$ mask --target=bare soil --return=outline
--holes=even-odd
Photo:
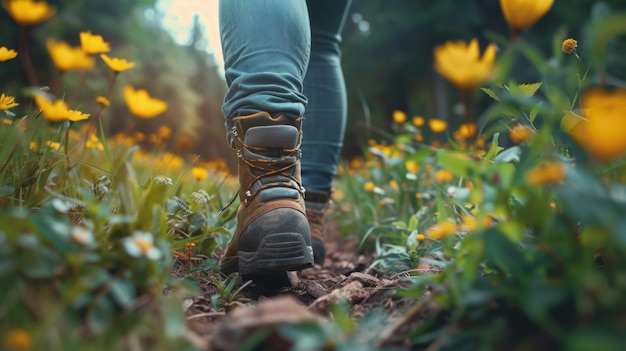
[[[329,308],[340,301],[350,303],[352,315],[356,320],[374,310],[388,314],[390,320],[396,319],[403,323],[408,309],[418,303],[416,299],[403,299],[396,296],[397,288],[405,284],[399,276],[381,272],[369,267],[376,257],[372,252],[360,252],[357,241],[340,237],[335,227],[331,225],[326,228],[326,259],[323,267],[318,266],[298,272],[291,272],[287,275],[268,277],[262,281],[249,283],[230,301],[221,300],[222,305],[216,310],[212,301],[219,291],[211,278],[225,280],[218,273],[207,271],[198,279],[201,295],[186,300],[186,313],[188,324],[188,337],[196,347],[202,350],[227,350],[240,348],[240,344],[261,328],[286,324],[295,324],[308,321],[320,323],[330,318]],[[275,336],[266,336],[268,344],[260,349],[289,350],[289,343]],[[400,324],[386,331],[391,334],[400,332]],[[243,282],[239,279],[234,288],[233,292],[242,286]],[[387,339],[392,340],[394,335],[388,335]]]

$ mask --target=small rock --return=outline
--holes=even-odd
[[[376,286],[380,283],[379,279],[369,274],[358,272],[354,272],[348,276],[348,280],[351,281],[357,281],[362,282],[363,286],[372,287]]]
[[[250,306],[239,307],[234,310],[223,319],[220,325],[215,331],[211,340],[211,350],[222,351],[238,350],[249,337],[256,333],[263,332],[267,333],[255,349],[272,350],[286,350],[291,349],[291,341],[283,338],[277,331],[278,327],[284,325],[295,325],[303,323],[319,323],[318,317],[306,310],[304,306],[293,297],[289,296],[281,296],[274,298],[268,298],[261,301],[254,307]]]
[[[322,285],[315,281],[307,281],[305,285],[306,291],[312,296],[316,298],[319,298],[323,296],[327,293],[325,288]]]
[[[346,301],[353,303],[364,299],[369,295],[360,282],[356,281],[352,281],[345,286],[319,298],[309,305],[309,310],[315,312],[322,314],[326,313],[331,305],[335,304],[341,301]]]

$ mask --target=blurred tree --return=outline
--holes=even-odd
[[[357,152],[370,136],[380,139],[382,135],[375,130],[389,131],[392,111],[398,109],[405,111],[410,115],[423,115],[427,118],[437,117],[454,121],[456,117],[454,108],[459,95],[433,71],[433,48],[450,40],[468,40],[474,37],[479,38],[482,51],[495,35],[506,39],[510,33],[500,9],[499,1],[468,0],[464,1],[446,0],[389,1],[361,0],[353,2],[352,15],[348,20],[344,35],[343,60],[349,96],[349,123],[347,140],[357,141],[346,145],[345,154],[349,156]],[[565,28],[568,36],[579,38],[583,28],[590,17],[592,10],[601,1],[593,0],[557,1],[548,14],[536,24],[524,32],[523,38],[547,53],[552,50],[553,37],[561,27]],[[623,0],[605,0],[606,4],[615,11],[624,11],[626,4]],[[525,82],[534,78],[525,67],[515,68]],[[618,54],[614,56],[616,66],[625,67]],[[616,75],[621,70],[612,69]]]
[[[103,117],[108,134],[127,129],[130,123],[145,133],[156,133],[159,126],[166,125],[174,132],[167,145],[181,151],[199,154],[203,159],[214,158],[232,159],[232,151],[227,147],[220,107],[225,91],[225,83],[221,77],[213,55],[206,51],[209,45],[198,45],[204,39],[203,30],[198,23],[194,26],[192,39],[188,46],[177,45],[160,24],[160,14],[155,11],[155,0],[112,0],[106,1],[52,0],[48,2],[57,8],[57,14],[31,31],[30,44],[33,61],[42,84],[49,84],[60,76],[51,63],[45,44],[47,39],[64,40],[75,46],[79,45],[79,32],[86,31],[101,35],[111,44],[110,56],[123,58],[136,63],[136,67],[119,75],[111,99],[113,103],[109,109],[104,110]],[[82,111],[96,111],[95,97],[105,94],[113,74],[98,58],[96,67],[89,71],[86,77],[81,77],[80,72],[66,72],[54,92],[66,99],[79,99]],[[122,99],[122,88],[124,84],[131,84],[137,88],[145,89],[153,96],[167,102],[169,107],[164,114],[154,119],[133,121]],[[0,65],[0,88],[3,92],[19,95],[28,82],[18,59]],[[0,45],[18,49],[18,27],[2,8],[0,12]],[[211,140],[211,144],[193,142],[198,140]],[[80,90],[76,89],[81,82],[85,84]]]

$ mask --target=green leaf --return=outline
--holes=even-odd
[[[499,162],[508,163],[513,162],[518,163],[520,160],[521,152],[521,148],[518,146],[514,146],[509,148],[508,148],[499,153],[495,158],[494,161]]]
[[[169,337],[176,337],[182,335],[185,325],[185,321],[183,317],[181,302],[178,298],[171,297],[169,298],[165,298],[161,305],[162,311],[161,309],[164,324],[165,334]]]
[[[495,133],[493,136],[491,146],[485,157],[488,160],[492,160],[497,156],[500,151],[504,150],[505,149],[499,146],[498,141],[500,133]]]
[[[497,95],[493,90],[486,88],[482,88],[480,89],[488,95],[488,96],[497,101],[500,101]]]
[[[97,300],[95,307],[92,312],[88,316],[87,320],[89,326],[94,332],[99,333],[103,332],[106,328],[112,321],[115,315],[115,307],[111,300],[107,298]]]
[[[395,221],[391,223],[393,227],[403,230],[407,229],[407,224],[403,221]]]
[[[51,205],[46,205],[33,216],[33,221],[41,233],[43,238],[60,253],[70,252],[71,248],[68,238],[69,239],[70,226],[66,217],[62,217]]]
[[[626,13],[610,14],[612,12],[608,11],[595,17],[588,28],[588,49],[584,52],[589,52],[593,61],[597,64],[604,66],[607,54],[607,48],[611,39],[626,33]]]
[[[161,203],[163,202],[169,190],[169,186],[166,182],[161,182],[151,179],[146,186],[148,190],[143,199],[138,214],[137,223],[139,227],[138,229],[148,230],[152,230],[152,228],[155,211],[163,210]]]
[[[509,86],[508,87],[512,95],[524,97],[532,97],[541,86],[542,85],[541,81],[536,83],[531,83],[525,84],[527,83],[516,85],[518,84],[513,84]]]
[[[120,203],[118,214],[135,216],[137,212],[137,183],[135,173],[132,167],[132,160],[134,154],[138,148],[136,146],[129,149],[126,153],[115,160],[115,170],[113,176],[113,184],[119,198],[119,205]]]
[[[568,111],[563,117],[561,120],[560,125],[561,129],[567,133],[568,133],[580,122],[584,120],[585,119],[581,116],[580,116],[573,111]]]
[[[524,273],[525,259],[519,247],[516,245],[504,234],[495,229],[489,229],[485,234],[485,249],[486,257],[502,272],[507,275],[517,276]]]
[[[535,105],[534,105],[530,112],[529,119],[531,123],[535,123],[534,122],[540,110],[543,103],[541,102],[539,102]]]
[[[110,282],[111,293],[115,301],[121,306],[126,309],[131,307],[135,298],[136,292],[133,283],[127,280],[123,279],[115,279]]]
[[[604,351],[622,350],[626,341],[623,332],[604,328],[600,325],[597,326],[587,326],[587,328],[572,333],[568,333],[565,342],[565,349],[572,351],[585,351],[589,350]]]
[[[412,232],[413,231],[417,230],[419,223],[419,221],[416,215],[414,215],[410,217],[409,221],[408,230]]]
[[[444,150],[440,150],[437,154],[437,160],[443,167],[459,177],[467,177],[474,173],[476,169],[476,163],[470,160],[459,157],[458,155],[449,151]]]
[[[204,225],[208,223],[204,215],[200,214],[201,213],[193,212],[189,217],[189,233],[193,234],[201,230]]]

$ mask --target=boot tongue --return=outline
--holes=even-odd
[[[255,175],[260,177],[251,185],[250,191],[253,195],[259,192],[259,198],[264,201],[274,198],[299,198],[300,185],[292,179],[299,156],[300,133],[298,129],[291,125],[274,125],[270,126],[260,126],[250,127],[246,132],[243,141],[245,145],[242,157],[257,166],[250,171]]]
[[[268,165],[272,164],[276,167],[282,167],[297,163],[298,154],[293,151],[298,147],[299,141],[299,133],[298,129],[290,125],[276,125],[274,126],[258,126],[249,128],[245,134],[244,142],[248,147],[243,149],[243,154],[246,159],[254,161],[262,162]],[[262,174],[257,171],[257,175]]]
[[[247,145],[258,148],[277,149],[295,149],[298,145],[299,133],[296,127],[289,125],[276,125],[274,126],[263,126],[251,127],[246,131],[244,141]]]

